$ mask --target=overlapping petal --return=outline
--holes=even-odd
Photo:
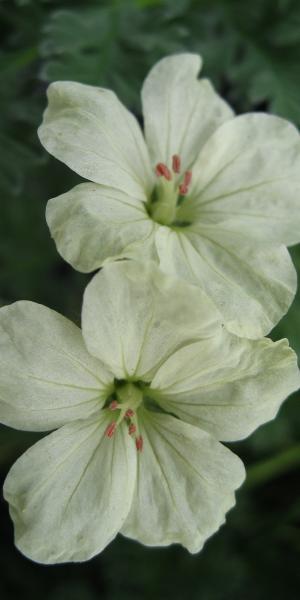
[[[186,53],[167,57],[161,60],[152,68],[145,81],[142,90],[142,99],[145,124],[145,136],[153,164],[163,162],[170,165],[171,156],[177,153],[181,157],[183,170],[191,166],[198,155],[201,148],[213,132],[224,122],[233,116],[233,112],[226,102],[221,99],[207,80],[197,80],[198,73],[203,63],[199,55]]]
[[[283,400],[300,386],[300,376],[297,364],[297,356],[288,346],[287,339],[276,342],[266,339],[252,341],[234,336],[224,330],[213,339],[201,341],[181,349],[171,356],[160,368],[154,377],[150,387],[159,392],[157,399],[164,410],[206,430],[216,438],[225,441],[232,441],[244,438],[261,424],[275,417]]]
[[[54,311],[35,303],[22,301],[0,309],[0,421],[5,424],[20,429],[38,431],[50,430],[77,419],[86,418],[93,414],[99,413],[114,377],[101,363],[87,352],[80,329],[71,322]]]
[[[151,189],[152,181],[148,152],[139,126],[133,115],[123,106],[114,93],[108,90],[74,82],[55,82],[48,87],[48,96],[49,104],[44,114],[44,119],[39,131],[40,140],[48,152],[66,164],[81,176],[96,183],[111,186],[138,197]]]
[[[206,296],[197,288],[186,284],[177,279],[166,277],[154,264],[131,261],[122,261],[108,264],[93,279],[86,289],[83,302],[82,323],[83,334],[88,350],[105,364],[120,379],[131,377],[150,381],[153,374],[166,358],[177,349],[193,340],[213,336],[220,326],[220,315]]]
[[[39,442],[14,463],[3,488],[15,525],[17,546],[26,556],[43,563],[87,560],[102,550],[120,532],[149,546],[180,543],[193,553],[201,549],[206,539],[218,529],[235,501],[234,493],[245,477],[242,462],[218,441],[240,440],[275,416],[284,398],[300,386],[296,356],[285,340],[275,343],[268,340],[250,340],[266,334],[288,309],[296,289],[295,270],[284,245],[299,242],[300,145],[298,131],[280,118],[256,114],[232,119],[233,112],[206,81],[196,80],[202,59],[191,53],[164,58],[150,71],[142,90],[146,140],[150,156],[137,122],[111,91],[71,82],[58,82],[49,87],[49,102],[39,134],[46,149],[92,183],[85,183],[49,202],[46,219],[61,255],[76,268],[87,273],[104,265],[85,290],[82,319],[83,335],[78,328],[55,312],[35,304],[22,302],[0,310],[0,420],[7,425],[36,431],[62,427]],[[192,184],[169,228],[152,221],[148,202],[163,202],[164,188],[175,203],[177,192],[172,181],[154,190],[153,166],[158,162],[169,164],[173,154],[181,156],[181,172],[193,167]],[[104,434],[113,414],[102,407],[114,388],[119,402],[129,386],[137,392],[130,433],[143,436],[143,451],[137,454],[134,442],[128,434],[128,402],[120,416],[127,415],[110,437]]]
[[[242,245],[242,238],[256,241],[290,245],[300,241],[300,215],[299,206],[300,184],[300,138],[297,128],[287,121],[272,115],[254,113],[240,116],[220,126],[203,147],[193,168],[193,179],[191,191],[191,200],[186,202],[182,209],[182,213],[192,208],[194,220],[202,224],[214,225],[218,229],[242,235],[235,240],[238,246]]]
[[[70,82],[58,82],[49,87],[49,103],[40,132],[42,142],[48,150],[82,175],[100,185],[86,184],[50,202],[47,212],[48,223],[60,254],[76,268],[85,272],[99,268],[107,259],[132,258],[157,261],[165,272],[202,287],[215,303],[230,330],[238,335],[254,338],[267,334],[286,312],[292,302],[296,287],[296,275],[288,254],[281,245],[299,242],[300,219],[298,207],[300,160],[300,139],[296,128],[281,118],[257,113],[234,118],[231,109],[213,90],[208,82],[196,80],[202,60],[195,54],[181,54],[164,58],[155,65],[145,80],[142,92],[146,139],[151,157],[152,169],[145,144],[137,122],[110,91]],[[192,181],[188,194],[177,212],[175,230],[153,222],[145,207],[154,197],[154,165],[160,161],[169,164],[174,153],[181,156],[181,173],[187,168],[192,168]]]
[[[234,492],[244,480],[244,467],[239,458],[205,432],[170,416],[154,413],[142,413],[140,421],[144,440],[143,452],[139,456],[136,487],[133,499],[132,507],[121,531],[125,535],[151,546],[180,543],[192,553],[198,552],[202,547],[206,539],[216,531],[225,520],[225,514],[235,503]]]
[[[77,186],[69,192],[52,199],[48,202],[46,214],[47,222],[60,254],[75,268],[84,272],[95,270],[100,267],[106,259],[129,258],[133,255],[142,255],[145,260],[155,259],[154,230],[158,227],[149,217],[142,201],[118,190],[91,183],[85,183]]]
[[[104,410],[99,418],[80,421],[65,426],[41,440],[21,456],[10,470],[4,485],[4,496],[10,504],[10,513],[15,525],[15,539],[17,547],[27,556],[40,563],[51,563],[87,560],[102,550],[116,535],[124,522],[131,506],[136,476],[136,452],[125,427],[121,426],[115,439],[109,439],[103,435],[109,418]]]
[[[159,228],[156,233],[156,246],[162,270],[170,275],[177,276],[189,282],[202,287],[220,311],[229,330],[238,335],[250,338],[258,338],[267,334],[287,311],[295,295],[297,284],[296,272],[288,252],[284,246],[262,245],[252,244],[246,239],[238,244],[230,233],[217,229],[209,229],[204,226],[196,225],[189,228],[185,228],[181,231],[174,231],[166,227]]]

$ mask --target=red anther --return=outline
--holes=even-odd
[[[185,184],[181,184],[179,187],[179,190],[180,194],[184,196],[185,195],[188,193],[188,188]]]
[[[115,400],[113,400],[109,405],[109,409],[113,411],[117,409],[119,406],[118,402]]]
[[[186,171],[184,175],[184,184],[187,188],[190,184],[192,179],[192,171]]]
[[[172,168],[175,173],[180,173],[181,161],[180,156],[178,155],[173,155],[172,158]]]
[[[179,191],[181,195],[185,195],[188,193],[188,189],[192,179],[192,172],[190,171],[186,171],[184,175],[184,179],[183,183],[179,186]]]
[[[134,412],[133,410],[129,408],[126,412],[125,415],[125,417],[130,418],[132,418],[134,416]]]
[[[107,427],[105,432],[105,436],[110,438],[114,435],[116,428],[116,422],[111,422]]]
[[[172,175],[169,169],[166,165],[162,163],[158,163],[155,168],[156,175],[158,176],[162,176],[169,181],[172,179]]]
[[[136,431],[136,427],[132,422],[129,426],[128,430],[129,434],[129,435],[133,435]]]
[[[143,447],[143,440],[142,436],[138,436],[135,441],[136,443],[136,447],[137,451],[142,451]]]

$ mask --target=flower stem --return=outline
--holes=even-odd
[[[257,463],[248,468],[247,478],[245,486],[246,488],[250,489],[263,484],[285,473],[300,466],[300,444],[297,444],[282,452],[276,456]]]

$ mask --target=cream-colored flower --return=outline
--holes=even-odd
[[[0,420],[6,425],[27,430],[46,431],[58,429],[42,439],[16,461],[6,479],[4,491],[15,526],[16,545],[26,556],[43,563],[86,560],[102,550],[120,532],[149,546],[180,543],[193,553],[201,549],[205,540],[217,530],[224,521],[226,512],[234,505],[234,490],[243,482],[244,470],[241,460],[218,441],[242,439],[260,424],[274,417],[283,399],[299,386],[299,375],[295,356],[285,341],[274,343],[269,340],[245,340],[226,332],[212,304],[194,287],[165,276],[156,268],[131,261],[122,261],[106,265],[87,287],[83,303],[82,331],[71,322],[48,308],[29,302],[19,302],[0,310]]]
[[[228,328],[234,333],[251,339],[267,334],[288,309],[296,290],[296,274],[286,247],[300,240],[300,143],[297,129],[281,118],[264,114],[248,114],[234,118],[231,109],[215,92],[208,80],[196,80],[201,63],[200,57],[192,54],[183,54],[165,58],[155,65],[146,79],[141,92],[145,125],[145,141],[137,122],[111,91],[72,82],[58,82],[49,86],[49,102],[39,134],[45,149],[92,183],[85,183],[49,202],[47,212],[47,221],[61,255],[77,269],[86,272],[99,268],[107,261],[122,257],[156,261],[164,272],[177,276],[202,287],[220,310]]]

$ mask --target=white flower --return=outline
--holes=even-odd
[[[201,63],[200,57],[192,54],[184,54],[165,58],[155,65],[146,79],[141,92],[145,125],[145,142],[137,122],[111,91],[72,82],[58,82],[49,86],[49,102],[39,134],[46,149],[92,183],[84,183],[50,202],[47,211],[47,221],[61,255],[76,268],[84,272],[95,270],[107,261],[123,257],[156,261],[164,272],[177,276],[202,287],[218,307],[228,327],[233,333],[250,338],[260,337],[268,333],[288,309],[296,290],[296,274],[285,245],[295,244],[300,238],[300,143],[297,129],[281,118],[260,113],[248,114],[234,118],[231,109],[215,92],[208,81],[196,79]]]
[[[180,543],[193,553],[200,550],[204,542],[225,521],[225,514],[234,504],[234,490],[243,482],[244,470],[241,460],[217,440],[240,440],[262,423],[274,417],[283,399],[299,386],[299,375],[294,354],[284,340],[276,343],[266,339],[254,341],[242,339],[229,333],[223,327],[212,304],[194,287],[165,276],[156,268],[131,261],[111,263],[97,274],[86,289],[83,307],[82,330],[52,310],[32,302],[20,302],[0,309],[0,417],[3,424],[26,430],[47,431],[58,428],[25,452],[13,466],[5,482],[4,491],[15,525],[16,545],[26,556],[43,563],[86,560],[102,550],[120,532],[149,546]]]

